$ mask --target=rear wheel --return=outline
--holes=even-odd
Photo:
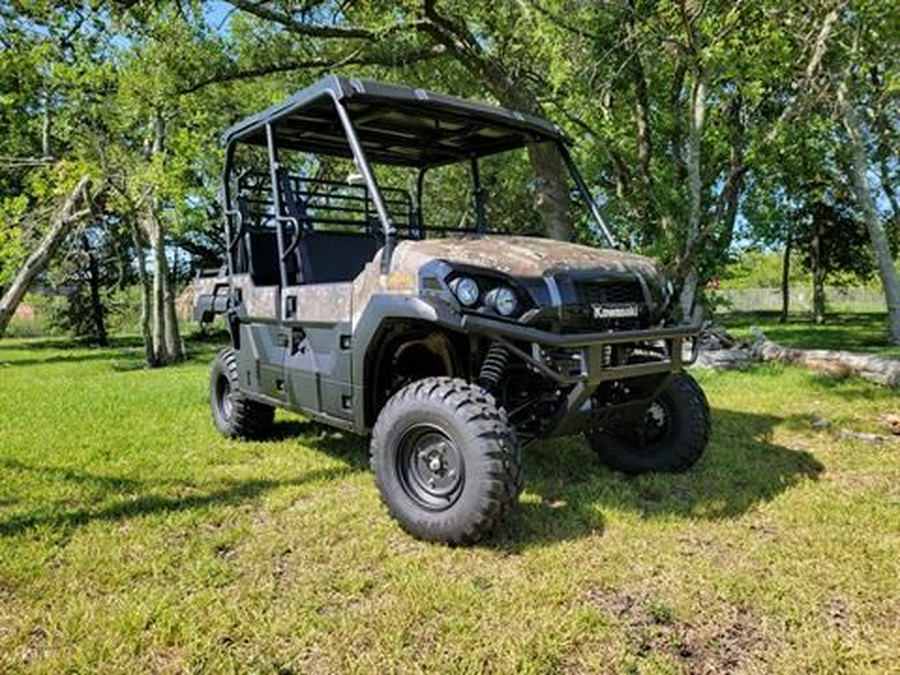
[[[371,445],[371,461],[382,499],[391,514],[407,532],[421,539],[454,544],[472,543],[490,532],[515,501],[520,490],[521,458],[519,446],[504,412],[484,389],[459,379],[433,377],[414,382],[393,395],[382,410],[373,430]]]
[[[628,423],[590,430],[586,434],[587,440],[602,462],[617,470],[632,474],[651,472],[676,472],[688,469],[698,461],[708,445],[710,429],[710,414],[706,397],[697,382],[686,372],[672,375],[661,393],[640,418]]]
[[[210,382],[210,402],[212,417],[216,427],[225,437],[254,439],[263,437],[271,431],[274,418],[274,408],[248,399],[240,393],[236,357],[232,348],[221,350],[212,364]]]

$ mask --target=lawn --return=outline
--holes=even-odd
[[[225,441],[214,432],[207,409],[206,377],[213,346],[192,342],[193,359],[180,367],[150,371],[139,368],[139,345],[124,339],[108,350],[69,348],[59,341],[9,340],[0,343],[0,672],[271,672],[275,673],[512,672],[888,672],[900,663],[900,440],[875,444],[839,438],[836,429],[881,430],[880,415],[898,410],[896,393],[852,379],[837,381],[797,368],[765,364],[740,373],[697,372],[713,407],[714,433],[708,453],[692,473],[628,479],[599,466],[580,439],[543,444],[526,456],[527,487],[516,510],[493,538],[476,547],[454,549],[412,541],[384,513],[367,467],[365,442],[295,417],[279,416],[274,439],[255,443]],[[831,429],[812,428],[811,419],[831,419]]]

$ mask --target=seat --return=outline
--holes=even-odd
[[[277,236],[275,230],[259,229],[248,229],[247,236],[249,241],[250,257],[250,273],[255,286],[271,286],[280,285],[280,274],[278,260],[278,253]]]
[[[374,257],[382,245],[376,236],[350,233],[312,232],[303,236],[298,246],[303,283],[330,283],[352,281]]]

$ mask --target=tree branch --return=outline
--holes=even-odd
[[[545,7],[537,0],[526,0],[528,5],[547,18],[555,25],[580,37],[599,42],[603,39],[601,36],[573,25],[566,21],[564,17],[553,11]]]
[[[419,28],[419,21],[401,21],[395,24],[382,28],[371,28],[354,25],[341,25],[337,24],[329,25],[318,23],[307,23],[304,17],[297,17],[292,13],[285,13],[271,8],[265,0],[257,2],[250,0],[227,0],[233,7],[256,17],[279,25],[289,32],[307,37],[333,39],[358,39],[372,41],[382,40],[386,37],[397,32],[405,30],[414,30]]]
[[[183,95],[194,93],[210,85],[235,81],[251,79],[281,73],[312,69],[331,69],[343,66],[402,66],[443,56],[447,52],[443,45],[434,45],[423,49],[413,50],[403,54],[391,54],[354,56],[340,59],[313,59],[276,64],[268,64],[246,69],[238,69],[217,73],[179,89],[176,93]]]
[[[698,234],[686,248],[684,253],[677,261],[675,269],[675,276],[679,278],[689,270],[694,258],[713,233],[720,219],[730,212],[734,204],[734,213],[743,183],[743,177],[749,169],[743,164],[732,168],[718,197],[714,216],[709,222],[707,226],[702,228]]]
[[[765,144],[773,142],[783,126],[792,116],[797,102],[807,93],[813,81],[818,73],[827,50],[827,44],[834,26],[838,19],[840,10],[843,6],[843,2],[827,13],[823,20],[809,61],[804,72],[804,76],[794,87],[794,92],[790,97],[781,113],[765,137]]]
[[[228,0],[231,5],[238,9],[264,20],[280,25],[290,32],[310,37],[327,38],[362,39],[373,39],[378,37],[379,32],[371,29],[353,26],[309,24],[298,21],[292,16],[270,8],[265,1],[259,2],[248,0]]]

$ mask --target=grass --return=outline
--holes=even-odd
[[[887,346],[887,321],[885,312],[862,313],[858,312],[827,315],[825,324],[817,326],[811,322],[808,316],[790,315],[788,324],[779,323],[779,312],[758,312],[726,315],[716,318],[739,338],[752,341],[750,326],[760,327],[768,338],[783,345],[805,349],[831,349],[875,353],[900,359],[900,347]]]
[[[627,478],[600,467],[579,439],[544,443],[526,457],[527,487],[517,508],[492,539],[477,547],[453,549],[420,543],[403,534],[382,510],[365,460],[366,442],[294,417],[279,415],[274,439],[255,443],[225,441],[212,430],[206,402],[207,364],[214,347],[195,343],[191,362],[153,372],[139,368],[139,345],[125,339],[106,351],[70,347],[53,340],[8,340],[0,343],[0,672],[258,672],[291,673],[489,672],[632,673],[721,672],[887,672],[900,661],[900,442],[869,444],[810,427],[811,418],[827,417],[835,428],[880,429],[879,415],[897,411],[897,394],[853,379],[834,381],[801,369],[767,365],[739,373],[698,372],[714,411],[714,433],[708,453],[694,470],[682,475]]]

